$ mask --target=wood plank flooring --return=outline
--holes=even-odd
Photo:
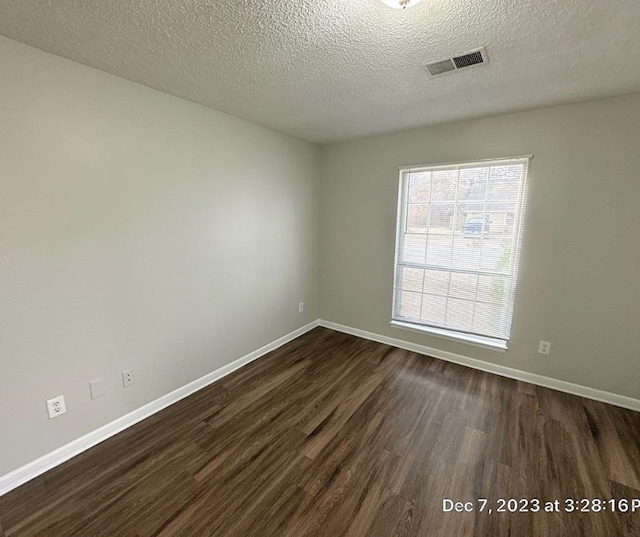
[[[566,499],[640,499],[640,414],[466,368],[319,327],[205,389],[159,413],[0,498],[0,537],[25,536],[172,536],[277,537],[510,536],[640,536],[640,505],[634,513],[580,512],[581,503],[574,512],[496,512],[501,499],[538,499],[543,502]],[[475,512],[443,512],[443,498],[475,503]],[[489,500],[484,512],[479,513],[479,497]]]

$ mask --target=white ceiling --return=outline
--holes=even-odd
[[[0,34],[73,60],[319,144],[402,129],[560,103],[585,100],[640,91],[640,0],[426,0],[407,11],[390,9],[377,0],[0,0]],[[485,44],[491,63],[431,80],[423,67],[426,62],[450,57]]]

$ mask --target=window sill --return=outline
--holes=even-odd
[[[442,338],[461,343],[463,343],[504,353],[508,349],[506,341],[489,337],[470,334],[447,329],[424,326],[402,321],[392,320],[389,325],[398,328],[408,330]]]

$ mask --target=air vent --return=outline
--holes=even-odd
[[[448,59],[430,63],[425,66],[429,73],[432,77],[441,75],[445,73],[471,67],[471,66],[484,64],[488,62],[488,57],[484,48],[481,48],[471,52]]]
[[[458,69],[478,64],[483,63],[483,59],[482,55],[480,51],[476,51],[471,53],[456,57],[453,58],[453,62]]]
[[[431,76],[434,76],[448,72],[456,69],[454,62],[449,59],[442,61],[436,62],[426,65],[426,69],[427,68]]]

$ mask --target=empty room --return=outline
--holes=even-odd
[[[523,0],[0,0],[0,537],[412,537],[640,537],[640,50],[640,4],[635,0]]]

